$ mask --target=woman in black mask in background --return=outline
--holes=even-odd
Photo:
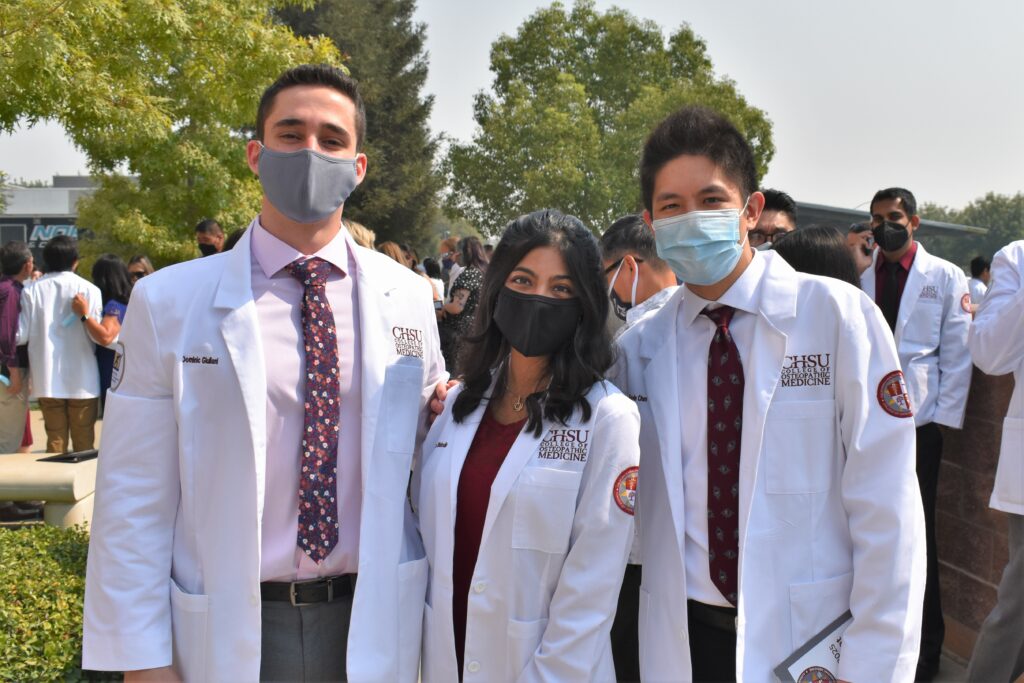
[[[597,242],[578,219],[545,209],[519,218],[507,227],[485,275],[473,334],[467,338],[462,383],[449,394],[445,407],[427,438],[414,489],[431,572],[426,609],[422,674],[424,682],[461,680],[463,676],[488,680],[614,680],[609,633],[633,533],[633,513],[637,480],[639,417],[635,404],[602,378],[614,358],[605,325],[609,305]]]

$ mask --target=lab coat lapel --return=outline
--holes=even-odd
[[[671,512],[677,539],[684,539],[682,450],[680,428],[680,402],[678,380],[678,361],[679,347],[677,331],[678,310],[687,291],[683,285],[671,298],[657,317],[651,320],[641,339],[640,357],[645,364],[643,369],[644,385],[647,391],[648,405],[653,416]]]
[[[916,255],[909,271],[900,302],[896,326],[894,332],[894,337],[898,344],[902,337],[903,331],[910,315],[917,305],[922,291],[927,279],[925,272],[930,256],[924,249],[922,245],[918,242]]]
[[[257,489],[257,520],[261,520],[264,502],[266,453],[266,406],[267,384],[264,354],[255,303],[251,285],[251,230],[247,230],[235,247],[222,257],[225,264],[214,298],[214,307],[224,312],[220,328],[239,383],[253,447]]]
[[[483,547],[502,507],[520,474],[537,451],[544,434],[551,428],[551,424],[546,419],[542,425],[541,433],[539,436],[527,431],[525,424],[514,442],[501,466],[491,487],[490,496],[481,539],[481,547]]]

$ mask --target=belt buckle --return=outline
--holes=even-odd
[[[290,603],[293,607],[297,607],[305,605],[314,604],[313,602],[298,601],[295,586],[304,585],[308,585],[318,583],[326,583],[327,589],[327,603],[333,602],[334,595],[333,584],[333,579],[329,578],[327,579],[318,579],[302,582],[292,582],[289,586],[289,597]]]

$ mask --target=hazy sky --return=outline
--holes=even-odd
[[[749,103],[766,111],[774,126],[775,154],[764,185],[784,189],[803,201],[854,207],[866,202],[877,188],[898,184],[912,189],[920,201],[960,206],[991,191],[1008,194],[1024,191],[1024,3],[1017,0],[861,0],[841,3],[816,0],[779,0],[775,2],[687,0],[631,0],[627,2],[596,2],[600,11],[615,4],[663,26],[666,36],[686,20],[706,42],[717,73],[732,78]],[[510,34],[543,3],[532,0],[419,0],[417,19],[427,24],[430,73],[425,90],[436,96],[431,128],[466,141],[473,135],[472,96],[490,86],[489,53],[491,42],[504,32]],[[85,158],[68,143],[59,128],[51,125],[0,137],[0,169],[15,177],[47,178],[54,173],[86,170]]]

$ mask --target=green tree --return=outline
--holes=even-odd
[[[996,252],[1010,242],[1024,238],[1024,193],[1019,192],[1014,195],[1003,195],[990,192],[959,210],[932,204],[923,205],[919,212],[924,218],[987,229],[987,235],[971,234],[928,238],[925,243],[929,251],[967,269],[971,259],[980,254],[990,259]]]
[[[514,36],[501,36],[491,50],[492,91],[477,94],[473,110],[478,129],[471,143],[451,145],[443,165],[450,188],[446,201],[448,209],[467,217],[484,233],[495,234],[514,216],[549,205],[576,215],[595,231],[603,230],[616,216],[642,208],[636,171],[645,135],[667,114],[685,104],[705,104],[723,113],[746,135],[754,151],[759,174],[764,174],[774,153],[770,123],[764,112],[748,105],[731,80],[715,76],[705,43],[684,23],[666,42],[657,23],[638,19],[619,7],[600,14],[591,0],[578,0],[570,12],[557,2],[529,17]]]
[[[0,132],[10,132],[19,121],[57,120],[89,158],[90,169],[100,182],[96,195],[79,203],[79,223],[98,235],[85,251],[146,252],[157,266],[195,256],[192,228],[201,217],[214,216],[228,229],[244,226],[259,207],[260,188],[245,163],[243,144],[262,90],[285,68],[301,62],[339,61],[337,52],[327,39],[300,39],[273,18],[272,12],[297,0],[9,0],[0,4],[0,80],[6,87],[0,102]]]
[[[375,230],[379,241],[417,242],[429,236],[442,179],[433,169],[438,140],[429,133],[428,122],[434,97],[421,95],[428,71],[427,57],[424,48],[426,26],[412,21],[416,0],[321,0],[311,9],[289,8],[280,14],[298,35],[324,35],[330,38],[346,57],[346,64],[360,85],[367,111],[367,131],[365,149],[369,159],[367,178],[346,204],[345,215]]]

